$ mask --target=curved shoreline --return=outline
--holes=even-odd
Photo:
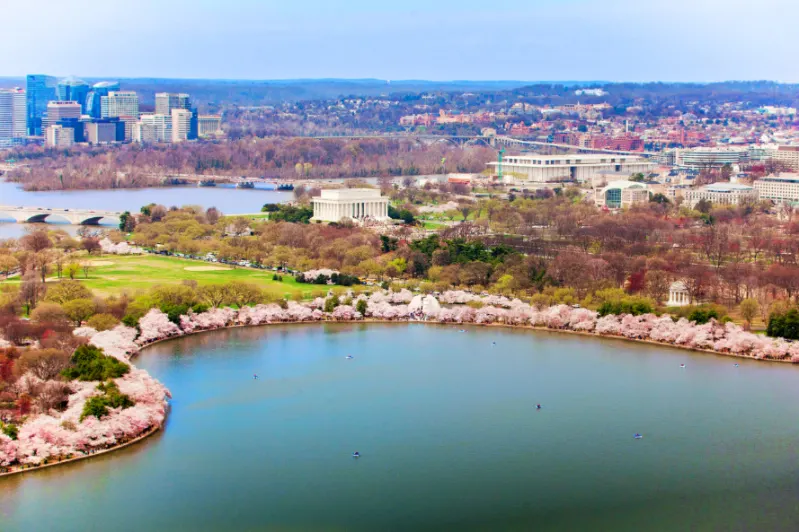
[[[26,467],[20,467],[6,472],[0,473],[0,477],[6,477],[29,472],[38,471],[52,467],[88,459],[101,455],[122,449],[140,442],[159,431],[163,427],[156,425],[138,436],[126,442],[88,454],[74,457],[41,465]]]
[[[369,318],[358,320],[333,320],[278,322],[254,324],[239,324],[211,329],[204,329],[196,330],[179,335],[159,339],[141,346],[138,350],[129,356],[130,361],[143,350],[160,343],[208,332],[221,331],[231,329],[263,327],[277,325],[298,325],[343,324],[414,324],[449,326],[469,326],[492,327],[578,335],[588,337],[641,343],[656,346],[689,351],[725,357],[748,359],[760,362],[772,362],[793,364],[791,360],[781,359],[760,359],[749,356],[691,347],[643,339],[612,335],[603,335],[590,332],[525,325],[498,323],[459,323],[434,321],[396,320],[373,319]],[[87,459],[121,449],[142,441],[160,430],[162,426],[155,426],[130,441],[92,453],[42,465],[16,469],[0,474],[0,478],[27,472],[36,471],[51,467]]]
[[[239,324],[211,329],[204,329],[196,330],[179,335],[159,339],[141,346],[139,350],[131,355],[129,359],[133,359],[141,350],[154,345],[202,333],[232,329],[263,327],[277,325],[303,325],[326,324],[334,323],[339,324],[417,324],[451,326],[466,326],[493,327],[580,335],[580,336],[640,343],[651,345],[714,355],[718,356],[745,359],[760,362],[765,362],[795,364],[789,359],[758,358],[745,355],[699,348],[644,339],[613,335],[605,335],[591,332],[552,328],[540,326],[510,324],[502,323],[463,323],[431,321],[401,320],[391,320],[367,318],[358,320],[332,320],[277,322],[253,324]]]

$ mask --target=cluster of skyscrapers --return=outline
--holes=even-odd
[[[218,134],[221,128],[221,117],[217,115],[199,116],[188,94],[155,93],[155,113],[140,113],[137,92],[121,90],[118,81],[104,81],[90,85],[84,81],[73,77],[58,80],[54,77],[43,75],[27,75],[26,88],[0,89],[0,147],[19,145],[44,137],[45,145],[53,147],[68,147],[75,143],[103,144],[133,141],[147,143],[180,142]]]

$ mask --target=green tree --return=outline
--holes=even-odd
[[[739,310],[742,317],[745,320],[747,329],[751,327],[751,323],[754,318],[758,315],[759,311],[759,305],[756,299],[749,298],[742,301],[739,306]]]
[[[70,359],[71,366],[62,371],[62,375],[70,380],[93,381],[103,381],[120,377],[128,373],[130,369],[129,365],[113,357],[105,355],[101,349],[91,345],[85,344],[77,348]]]
[[[361,299],[357,301],[356,306],[356,311],[360,313],[363,316],[367,315],[366,314],[367,309],[368,305],[366,300],[362,299]]]
[[[73,299],[63,304],[63,309],[66,317],[74,322],[77,328],[84,321],[93,315],[95,311],[95,303],[90,299]]]

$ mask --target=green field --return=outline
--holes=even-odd
[[[133,294],[159,284],[178,284],[185,280],[196,280],[199,284],[222,283],[236,280],[255,283],[269,293],[281,296],[291,296],[298,293],[310,298],[312,291],[325,291],[326,287],[298,284],[291,275],[284,275],[282,282],[271,280],[274,272],[242,268],[233,268],[229,266],[171,257],[150,255],[131,256],[106,255],[92,258],[94,264],[89,273],[89,278],[85,279],[81,270],[78,279],[99,295],[117,294],[126,291]]]

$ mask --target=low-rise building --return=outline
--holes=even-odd
[[[502,161],[503,175],[509,177],[508,181],[555,182],[575,181],[580,182],[590,181],[602,171],[625,172],[634,173],[641,172],[646,174],[654,168],[654,164],[643,157],[609,154],[572,154],[568,155],[540,155],[508,156]],[[497,173],[499,162],[491,162],[487,164]]]
[[[216,136],[222,134],[221,123],[222,119],[221,115],[199,115],[198,120],[198,136],[202,138]]]
[[[594,200],[596,205],[601,208],[615,209],[626,208],[639,203],[645,203],[649,201],[649,193],[646,184],[639,182],[623,180],[613,181],[601,188],[596,188],[594,192]]]
[[[758,193],[758,198],[780,202],[799,202],[799,174],[791,173],[782,173],[782,174],[766,176],[753,182],[753,187]]]
[[[738,164],[749,161],[749,146],[739,147],[705,148],[704,147],[689,149],[679,149],[675,150],[675,165],[690,168],[701,168],[720,167],[727,165]]]
[[[107,144],[125,141],[125,123],[116,118],[106,118],[104,119],[95,119],[87,122],[85,126],[86,130],[86,140],[91,144],[96,145]]]
[[[389,220],[388,213],[389,199],[381,196],[380,189],[354,188],[352,189],[325,189],[321,190],[321,196],[312,200],[314,213],[313,221],[338,222],[345,218],[356,220],[370,219],[380,221]]]
[[[758,197],[758,192],[751,186],[741,184],[725,182],[715,183],[686,191],[685,196],[687,204],[693,208],[700,200],[706,200],[714,204],[727,205],[738,205],[747,201],[756,201]]]
[[[780,163],[795,171],[799,171],[799,146],[787,145],[779,145],[777,149],[770,152],[771,159],[775,162]]]

